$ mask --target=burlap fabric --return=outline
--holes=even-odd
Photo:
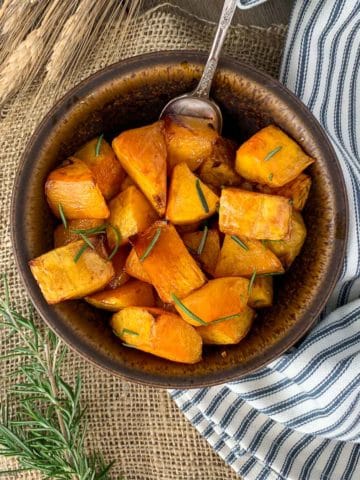
[[[90,447],[102,452],[107,460],[115,459],[114,476],[122,474],[128,480],[189,480],[202,479],[221,480],[238,478],[212,450],[176,408],[165,391],[135,385],[109,375],[86,363],[75,354],[70,352],[67,359],[66,371],[70,373],[80,369],[83,379],[83,402],[88,405],[89,428],[88,437]],[[26,93],[21,93],[2,110],[0,120],[0,216],[0,271],[8,274],[11,293],[18,308],[27,311],[27,300],[20,278],[16,271],[9,234],[9,215],[11,191],[18,161],[34,128],[56,99],[80,80],[101,68],[120,59],[143,53],[165,49],[199,49],[206,50],[209,46],[216,26],[190,16],[178,9],[167,5],[142,14],[131,28],[125,42],[121,46],[116,43],[117,31],[107,32],[106,38],[99,38],[89,61],[76,74],[76,78],[71,78],[56,92],[46,89],[37,97],[41,80]],[[235,58],[243,60],[275,76],[278,72],[285,32],[285,27],[275,26],[266,30],[254,27],[235,26],[230,30],[224,50]],[[0,383],[1,397],[5,395],[8,384],[8,373],[14,369],[14,362],[2,364]],[[5,352],[16,342],[15,338],[8,339],[0,330],[0,351]],[[38,474],[23,473],[19,478],[30,479],[41,478]],[[13,463],[0,459],[0,471]]]

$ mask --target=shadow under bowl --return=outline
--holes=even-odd
[[[46,303],[28,267],[28,261],[53,248],[53,230],[55,224],[44,195],[44,184],[48,173],[85,142],[102,132],[109,141],[123,130],[147,124],[156,120],[164,105],[173,97],[192,90],[200,78],[206,56],[196,52],[182,51],[178,52],[163,52],[139,56],[120,62],[102,70],[80,83],[59,101],[46,116],[32,137],[21,160],[14,187],[11,216],[13,248],[19,269],[32,302],[43,319],[68,345],[92,362],[113,373],[139,383],[168,388],[190,388],[214,385],[238,379],[244,375],[253,372],[278,357],[296,343],[313,324],[329,297],[339,276],[345,253],[348,220],[347,203],[343,177],[333,149],[319,124],[306,107],[290,92],[276,80],[248,66],[227,58],[220,62],[211,95],[221,108],[224,118],[224,135],[233,137],[242,142],[259,129],[274,122],[299,143],[317,161],[308,170],[313,182],[308,203],[303,213],[308,233],[303,249],[288,273],[282,278],[275,278],[276,297],[273,308],[261,310],[250,333],[239,345],[205,349],[203,362],[193,365],[177,364],[122,346],[109,327],[109,314],[91,307],[83,301],[72,301],[53,306]]]

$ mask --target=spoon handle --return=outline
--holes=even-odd
[[[201,78],[198,85],[192,95],[199,97],[209,97],[211,85],[213,80],[223,44],[225,38],[236,8],[237,0],[224,0],[224,4],[218,26],[211,49],[210,53]]]

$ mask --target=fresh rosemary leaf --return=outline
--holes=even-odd
[[[282,149],[282,146],[279,146],[277,147],[272,150],[265,156],[264,161],[268,161]]]
[[[268,177],[269,181],[272,181],[273,177],[273,173],[270,173]]]
[[[240,247],[247,251],[249,250],[249,247],[240,239],[235,235],[231,235],[231,239],[237,243]]]
[[[22,346],[9,351],[9,355],[13,353],[22,363],[8,378],[18,378],[19,374],[23,377],[22,381],[9,388],[7,401],[2,401],[0,407],[0,454],[9,457],[15,457],[19,464],[19,468],[0,473],[8,478],[22,471],[38,471],[43,478],[70,480],[90,479],[97,480],[109,480],[109,469],[113,463],[106,465],[100,454],[88,454],[84,445],[86,429],[85,409],[80,406],[81,388],[81,377],[77,374],[73,387],[62,378],[60,369],[66,350],[60,340],[48,330],[44,333],[38,329],[32,314],[26,318],[11,307],[8,285],[5,277],[4,282],[5,298],[0,298],[0,314],[4,320],[0,324],[0,328],[6,328],[10,333],[19,337]],[[27,356],[22,355],[27,350]]]
[[[128,334],[136,336],[139,336],[139,333],[129,329],[125,328],[124,327],[121,333],[122,335],[124,334]]]
[[[112,228],[115,234],[115,245],[111,253],[108,258],[108,260],[110,260],[114,257],[118,250],[120,246],[121,240],[121,235],[118,228],[115,226],[109,223],[110,228]]]
[[[75,253],[74,259],[73,259],[75,263],[77,263],[84,252],[87,250],[88,246],[85,242],[80,248],[76,254]]]
[[[212,325],[217,324],[230,319],[239,317],[241,314],[241,312],[238,313],[226,316],[220,317],[209,323],[208,325]]]
[[[103,224],[99,226],[87,229],[72,229],[70,230],[71,232],[72,233],[80,235],[84,235],[88,236],[102,234],[106,233],[106,230],[107,224]]]
[[[68,227],[67,219],[66,218],[63,209],[62,205],[59,202],[58,206],[59,214],[65,229],[69,228]]]
[[[254,270],[252,275],[250,279],[250,281],[248,287],[248,295],[250,296],[256,276],[256,270]]]
[[[95,249],[95,247],[91,241],[87,236],[83,234],[79,234],[82,239],[91,249]]]
[[[96,144],[95,151],[95,156],[99,156],[104,135],[102,134],[101,134],[98,139]]]
[[[159,238],[161,234],[161,227],[158,227],[151,241],[143,254],[142,254],[140,258],[139,257],[140,262],[143,262],[149,255],[153,249]]]
[[[265,273],[257,275],[257,276],[262,277],[271,276],[284,275],[284,272],[273,272],[269,273]]]
[[[208,323],[203,320],[195,314],[188,309],[177,296],[173,293],[172,292],[171,296],[175,304],[182,310],[191,318],[198,323],[204,325],[208,325]]]
[[[200,180],[198,179],[196,179],[196,187],[199,198],[202,204],[203,208],[206,213],[209,213],[209,207],[201,187]]]
[[[197,250],[197,254],[200,255],[201,255],[205,246],[207,240],[208,232],[208,228],[206,225],[204,228],[202,237]]]

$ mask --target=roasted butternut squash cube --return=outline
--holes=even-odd
[[[214,229],[206,230],[183,234],[182,238],[185,244],[194,258],[199,260],[200,264],[205,271],[211,275],[214,275],[216,265],[220,249],[220,238],[218,230]],[[200,245],[203,244],[201,254],[198,253]]]
[[[167,169],[167,162],[166,164],[167,153],[163,130],[163,121],[159,121],[153,124],[143,127],[125,131],[113,140],[112,145],[115,152],[121,164],[128,174],[138,186],[160,216],[164,215],[166,207]]]
[[[84,246],[84,242],[80,240],[59,248],[52,250],[29,262],[30,269],[40,288],[46,300],[50,304],[54,304],[65,300],[81,298],[103,288],[110,281],[114,274],[112,263],[101,256],[96,249],[87,248],[82,254],[76,262],[75,261],[77,255],[80,249]]]
[[[233,188],[224,188],[221,193],[219,215],[219,228],[223,233],[251,238],[252,239],[264,239],[277,240],[286,238],[289,233],[292,208],[287,198],[278,196],[252,192]]]
[[[273,301],[273,281],[272,276],[268,276],[264,277],[255,277],[249,296],[248,305],[253,308],[262,308],[271,306]]]
[[[291,202],[294,209],[299,211],[303,210],[304,207],[308,198],[311,186],[311,177],[303,173],[302,173],[293,181],[286,184],[282,187],[276,188],[270,188],[266,186],[262,185],[257,186],[258,191],[265,193],[276,194],[288,198]]]
[[[260,241],[247,239],[243,237],[232,236],[226,235],[216,264],[214,275],[215,277],[234,276],[240,276],[251,277],[254,271],[258,274],[271,273],[282,273],[284,270],[282,264],[275,254]]]
[[[250,307],[245,307],[245,309],[237,316],[224,321],[206,326],[201,326],[197,328],[197,331],[203,339],[203,344],[219,344],[217,345],[235,344],[239,343],[247,334],[251,327],[255,313]]]
[[[147,283],[136,280],[129,280],[127,283],[115,289],[102,291],[86,297],[85,300],[92,305],[99,308],[111,311],[116,311],[129,306],[142,306],[155,307],[155,299],[152,286]]]
[[[219,321],[225,317],[236,315],[244,311],[247,305],[248,299],[248,290],[249,282],[247,279],[239,277],[229,277],[211,280],[202,287],[185,297],[181,301],[182,305],[177,302],[175,304],[177,310],[183,319],[192,325],[197,326],[215,321]],[[190,310],[192,315],[188,314]]]
[[[306,238],[306,227],[301,214],[298,212],[294,211],[291,220],[290,234],[289,238],[279,241],[266,241],[267,245],[281,261],[285,268],[288,269],[299,254]]]
[[[160,310],[156,312],[150,313],[151,309],[145,309],[133,307],[128,307],[115,314],[112,319],[112,327],[118,337],[128,344],[138,349],[172,361],[191,364],[201,361],[202,345],[202,341],[200,336],[195,329],[181,319],[178,315]]]
[[[150,228],[138,236],[134,246],[137,254],[143,266],[158,294],[163,301],[167,303],[173,303],[173,294],[180,298],[184,297],[194,290],[202,286],[205,282],[206,278],[194,259],[193,259],[173,225],[167,223],[162,221],[157,221]]]
[[[88,142],[77,151],[74,156],[84,162],[91,170],[95,178],[97,184],[105,199],[110,199],[120,191],[120,184],[124,179],[126,174],[115,155],[115,154],[110,145],[102,138],[98,137]]]
[[[45,194],[50,207],[55,216],[60,218],[59,209],[60,204],[65,216],[68,220],[88,218],[105,219],[109,217],[109,210],[93,174],[89,167],[83,162],[75,158],[71,157],[68,164],[52,171],[47,178],[45,186]]]
[[[169,192],[168,204],[166,211],[166,218],[174,224],[179,225],[190,224],[207,218],[211,216],[216,212],[219,202],[219,197],[193,174],[185,163],[181,163],[176,165],[173,170]]]
[[[177,164],[185,162],[191,171],[196,170],[206,158],[210,156],[214,145],[219,136],[217,132],[209,126],[207,121],[199,118],[184,116],[170,116],[165,119],[165,136],[167,148],[169,170],[171,171]]]
[[[110,209],[110,215],[109,222],[112,226],[117,228],[121,236],[121,240],[123,244],[127,242],[130,237],[143,231],[147,228],[158,218],[155,211],[141,191],[136,186],[130,186],[111,200],[109,205]],[[116,243],[116,235],[112,227],[108,225],[107,232],[107,236],[110,248],[113,248]]]
[[[243,180],[237,173],[234,168],[236,152],[236,144],[232,141],[219,136],[214,145],[211,155],[203,161],[199,169],[199,176],[202,181],[208,185],[217,188],[224,186],[240,186]]]
[[[144,268],[138,257],[134,248],[133,247],[127,258],[125,265],[125,269],[128,274],[129,275],[133,277],[148,283],[151,283],[151,280]]]
[[[280,129],[274,125],[269,125],[259,131],[239,147],[236,156],[235,168],[238,174],[250,181],[268,185],[272,187],[280,187],[293,180],[308,166],[314,162],[314,159],[305,154],[299,145]]]
[[[65,228],[63,224],[57,226],[54,232],[54,244],[55,248],[60,247],[77,240],[81,239],[80,235],[74,232],[74,230],[87,230],[100,227],[105,224],[102,219],[78,219],[76,220],[69,220],[67,228]],[[91,239],[93,238],[90,234],[89,237]]]
[[[114,271],[115,273],[113,278],[107,286],[107,288],[115,289],[121,286],[126,283],[130,279],[129,275],[125,272],[125,262],[128,257],[130,249],[128,245],[120,247],[116,253],[111,260],[113,265]]]

